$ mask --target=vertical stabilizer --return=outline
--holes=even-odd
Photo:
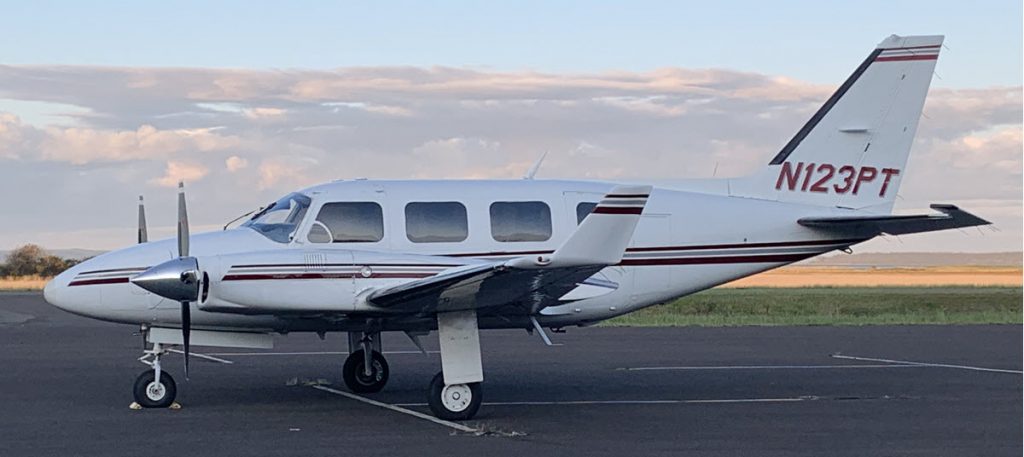
[[[890,212],[905,171],[906,164],[942,43],[943,36],[918,36],[902,37],[893,35],[881,42],[759,174],[730,181],[730,193],[734,195],[824,206],[838,206],[882,212]]]

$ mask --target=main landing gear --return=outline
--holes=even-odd
[[[482,403],[482,393],[481,384],[483,377],[477,317],[475,309],[438,313],[437,317],[442,369],[431,381],[428,392],[428,404],[431,411],[436,417],[447,420],[468,420],[474,417]]]
[[[481,405],[482,399],[481,383],[483,378],[477,318],[475,310],[437,313],[442,370],[433,377],[428,388],[428,406],[436,417],[446,420],[468,420],[474,417]],[[343,378],[348,388],[354,393],[375,393],[383,389],[389,377],[389,367],[381,352],[380,332],[364,332],[360,333],[349,333],[349,354],[343,366]],[[419,346],[418,340],[412,339]]]
[[[430,383],[428,395],[428,404],[431,411],[436,417],[446,420],[468,420],[475,416],[482,401],[481,382],[445,385],[443,372],[438,372]]]
[[[152,350],[145,350],[145,355],[139,358],[140,361],[152,367],[152,370],[147,370],[141,373],[136,379],[133,390],[134,399],[137,404],[145,408],[165,408],[172,405],[176,396],[176,385],[171,375],[161,370],[160,357],[168,352],[168,348],[154,342]]]
[[[352,351],[354,344],[350,335],[350,353],[343,366],[343,380],[350,390],[356,393],[376,393],[383,389],[389,378],[389,367],[387,361],[379,350],[380,346],[380,333],[365,333],[358,341],[359,350]]]

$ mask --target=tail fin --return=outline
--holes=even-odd
[[[942,42],[943,36],[924,36],[902,37],[893,35],[881,42],[852,74],[770,162],[768,166],[755,175],[730,182],[731,193],[735,195],[825,206],[834,206],[890,212],[902,178]]]

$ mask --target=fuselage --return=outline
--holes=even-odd
[[[538,180],[482,181],[384,181],[352,180],[327,183],[296,192],[303,207],[292,209],[293,225],[252,225],[192,236],[191,251],[219,282],[215,296],[192,311],[194,328],[240,328],[283,332],[357,330],[370,322],[360,314],[359,294],[478,262],[552,253],[574,230],[596,202],[616,184],[609,182]],[[798,218],[828,214],[831,210],[824,207],[662,188],[655,187],[621,263],[603,269],[593,279],[604,287],[583,288],[562,305],[545,308],[537,318],[546,326],[586,325],[690,294],[717,285],[857,243],[864,239],[839,238],[796,224]],[[180,326],[179,304],[148,292],[128,281],[133,275],[176,256],[175,240],[168,239],[131,246],[90,259],[57,276],[45,289],[47,301],[71,312],[114,322],[160,326]],[[480,314],[482,328],[529,327],[528,320]],[[385,330],[420,330],[434,325],[431,319],[383,320]],[[256,305],[233,309],[234,301]],[[257,214],[257,222],[269,216]]]

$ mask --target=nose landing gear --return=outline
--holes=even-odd
[[[133,390],[134,401],[144,408],[165,408],[172,405],[176,396],[176,384],[170,374],[161,371],[160,357],[170,351],[159,343],[154,343],[152,350],[146,350],[144,355],[138,359],[142,362],[150,366],[154,369],[142,372],[136,379]]]

